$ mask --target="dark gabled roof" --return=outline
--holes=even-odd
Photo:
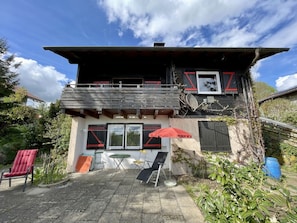
[[[141,60],[146,60],[152,63],[169,63],[173,61],[179,61],[184,64],[188,63],[192,64],[198,61],[201,63],[212,63],[220,64],[224,63],[224,65],[236,66],[240,68],[246,68],[253,62],[255,62],[256,50],[259,52],[256,61],[273,55],[281,52],[288,51],[290,48],[228,48],[184,47],[115,47],[82,46],[76,47],[64,47],[54,46],[52,47],[44,47],[45,50],[49,50],[67,59],[72,64],[79,64],[87,61],[91,61],[95,59],[103,61],[117,61],[122,60],[126,61]]]
[[[282,91],[275,93],[265,98],[258,101],[259,105],[260,104],[266,101],[275,99],[281,97],[285,96],[289,96],[293,94],[296,94],[297,96],[297,86],[296,85],[295,87]]]

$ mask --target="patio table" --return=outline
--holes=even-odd
[[[125,169],[123,165],[122,164],[123,160],[130,157],[130,155],[128,154],[113,154],[109,156],[109,157],[113,159],[116,165],[116,169],[120,169],[121,165],[123,169]]]

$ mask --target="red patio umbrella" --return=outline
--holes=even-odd
[[[150,133],[149,132],[149,137],[160,138],[192,138],[192,135],[189,133],[181,129],[172,127],[168,127],[164,128],[161,128],[154,131]]]

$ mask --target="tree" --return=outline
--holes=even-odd
[[[32,107],[28,106],[26,106],[25,101],[26,103],[27,93],[28,91],[24,88],[15,88],[14,93],[9,96],[10,97],[5,97],[3,98],[3,102],[10,103],[14,104],[14,106],[3,113],[6,113],[6,116],[10,118],[11,122],[11,124],[20,124],[18,125],[28,124],[34,122],[38,117],[37,111]]]
[[[51,103],[49,107],[48,116],[50,118],[54,118],[59,114],[60,110],[60,100],[58,100],[54,103]]]
[[[254,82],[254,91],[256,99],[256,100],[260,100],[267,97],[276,92],[276,88],[275,90],[272,86],[270,86],[267,84],[263,82]]]
[[[266,101],[262,103],[259,107],[260,116],[268,118],[277,121],[283,122],[292,125],[297,126],[297,118],[296,113],[297,109],[297,105],[291,101],[287,99],[281,98],[277,98],[275,99]],[[266,98],[271,95],[277,92],[274,88],[263,82],[254,82],[254,94],[256,98],[256,100],[260,100]]]
[[[13,107],[14,103],[9,101],[7,102],[3,101],[3,98],[6,97],[10,96],[14,91],[15,86],[17,86],[19,80],[17,79],[18,75],[18,74],[12,71],[12,68],[16,68],[21,65],[19,64],[21,63],[15,63],[14,60],[14,55],[9,55],[7,52],[8,48],[6,43],[4,39],[0,39],[0,135],[4,132],[5,128],[9,125],[10,121],[9,117],[6,116],[8,115],[3,114],[3,111],[5,111]]]

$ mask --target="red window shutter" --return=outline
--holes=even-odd
[[[88,130],[87,147],[87,149],[104,149],[105,147],[106,141],[105,143],[107,131],[106,129],[106,125],[89,125]]]
[[[153,138],[149,137],[149,133],[150,133],[162,127],[160,126],[162,125],[154,124],[144,124],[143,127],[143,149],[161,149],[161,139],[159,138]]]
[[[197,93],[198,89],[197,90],[197,85],[196,72],[184,72],[183,75],[183,80],[185,87],[185,91],[189,92],[193,92]]]
[[[223,86],[225,93],[238,93],[238,89],[236,77],[235,72],[223,72]]]

